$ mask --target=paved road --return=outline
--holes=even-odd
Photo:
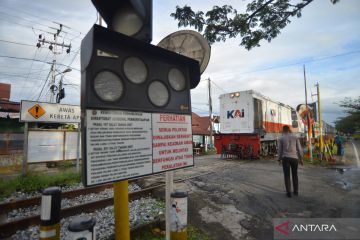
[[[215,239],[223,240],[242,239],[273,239],[273,232],[272,219],[276,217],[295,217],[338,218],[343,217],[360,218],[360,170],[357,166],[354,149],[351,149],[353,143],[348,143],[346,147],[346,154],[343,160],[346,165],[339,167],[330,168],[308,165],[299,168],[299,174],[300,188],[298,197],[287,198],[285,194],[282,169],[275,160],[268,160],[242,161],[236,160],[220,160],[219,156],[205,157],[197,157],[195,161],[196,167],[192,170],[180,170],[177,174],[187,171],[214,171],[214,173],[202,176],[175,187],[189,190],[189,222],[198,227]],[[357,148],[360,143],[354,143]]]

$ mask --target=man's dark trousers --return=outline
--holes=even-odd
[[[293,183],[293,187],[294,193],[297,193],[298,191],[298,176],[297,172],[298,166],[298,159],[285,157],[282,160],[283,169],[284,175],[285,185],[287,193],[291,193],[291,186],[290,173],[290,169],[291,167],[291,171]]]

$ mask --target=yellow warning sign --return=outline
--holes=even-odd
[[[40,118],[41,116],[45,114],[45,110],[38,104],[37,104],[32,107],[28,109],[28,112],[36,119]]]

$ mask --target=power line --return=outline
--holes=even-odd
[[[30,16],[34,18],[49,22],[56,24],[61,24],[61,23],[56,22],[46,18],[35,15],[25,11],[7,6],[1,5],[4,7],[8,9],[11,9],[17,12],[21,12],[26,15]],[[63,24],[62,25],[65,27],[70,30],[77,33],[82,34],[81,31],[78,30],[67,26]],[[8,15],[19,18],[22,18],[13,15],[7,14]],[[69,33],[69,35],[76,36],[75,34]],[[32,21],[30,20],[23,18],[26,21]],[[40,25],[42,24],[36,23]]]
[[[1,11],[0,12],[1,14],[5,14],[5,15],[18,19],[22,19],[24,21],[32,23],[38,25],[46,27],[48,27],[48,26],[41,23],[26,19],[26,18],[20,16],[12,15],[8,13]]]
[[[51,70],[50,70],[44,83],[41,90],[37,99],[38,102],[40,98],[45,86],[46,86],[46,84],[50,76],[51,72]]]
[[[37,93],[38,92],[34,91],[34,88],[37,86],[33,86],[32,91],[30,91],[34,93],[35,94],[29,96],[32,96],[28,98],[32,100],[34,99],[35,101]],[[48,57],[50,52],[48,50],[46,57],[45,55],[44,61],[46,61]],[[45,64],[42,65],[42,70],[45,70],[44,67],[48,66]],[[46,84],[48,76],[47,76],[45,81],[45,85]],[[39,73],[38,78],[40,78],[40,74]],[[41,85],[40,86],[41,88]]]
[[[37,46],[29,44],[23,43],[22,43],[11,41],[0,39],[0,42],[2,42],[14,44],[26,46],[36,47]]]
[[[219,89],[224,93],[226,93],[226,91],[215,83],[215,82],[211,80],[211,83]]]
[[[20,60],[33,61],[45,63],[50,64],[52,64],[52,62],[47,62],[36,59],[34,60],[30,58],[19,57],[9,56],[4,55],[0,55],[0,57],[5,58],[16,59]],[[61,63],[57,63],[57,65],[59,65],[67,67],[67,65]],[[80,72],[80,70],[76,68],[72,67],[69,67],[72,69]]]
[[[26,80],[26,82],[29,78],[30,74],[32,70],[33,64],[38,52],[38,49],[36,49],[34,54],[33,61],[31,63],[30,68],[27,75]],[[19,95],[22,96],[23,90],[22,88],[22,92],[21,90]]]
[[[312,62],[322,61],[327,59],[339,57],[353,54],[357,54],[360,53],[360,49],[358,50],[356,50],[339,54],[322,57],[320,57],[316,59],[311,60],[303,61],[298,62],[284,65],[279,66],[275,66],[267,68],[251,71],[239,73],[240,74],[246,74],[251,73],[265,71],[280,68],[282,68],[295,65],[301,65]]]

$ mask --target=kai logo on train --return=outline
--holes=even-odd
[[[240,109],[235,109],[237,110],[228,110],[227,113],[227,119],[240,118],[244,118],[244,109],[238,110]]]

